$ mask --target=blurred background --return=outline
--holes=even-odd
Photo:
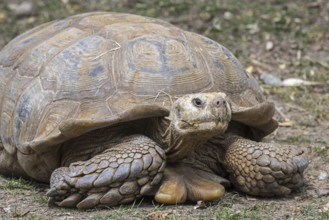
[[[298,76],[308,80],[322,80],[328,81],[328,57],[329,43],[328,37],[329,31],[329,3],[325,0],[310,1],[306,0],[218,0],[92,0],[0,0],[0,47],[19,34],[30,28],[51,20],[64,18],[77,13],[92,11],[110,11],[131,13],[163,19],[186,30],[197,32],[211,38],[229,48],[243,63],[249,71],[259,74],[263,72],[273,73],[283,78],[290,76]]]
[[[39,0],[0,0],[0,48],[18,35],[31,28],[52,20],[61,19],[74,14],[92,11],[106,11],[132,13],[162,19],[186,30],[196,32],[217,41],[232,51],[245,67],[261,84],[267,97],[277,105],[276,117],[280,123],[280,128],[266,140],[298,145],[309,152],[311,163],[305,175],[308,184],[301,191],[289,198],[265,200],[252,199],[230,192],[217,205],[203,211],[195,210],[191,206],[173,207],[165,207],[150,205],[138,210],[133,206],[113,210],[107,213],[100,211],[89,213],[47,208],[43,191],[29,188],[19,192],[7,190],[0,177],[0,217],[30,217],[27,219],[37,219],[48,214],[50,218],[72,219],[76,218],[99,219],[120,219],[125,216],[149,217],[153,219],[175,219],[179,217],[189,218],[240,219],[329,219],[329,104],[329,0],[181,0]],[[30,197],[31,193],[40,197],[37,201]],[[17,207],[27,211],[16,213]]]

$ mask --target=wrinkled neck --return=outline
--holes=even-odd
[[[152,128],[152,135],[154,140],[162,146],[166,153],[167,161],[174,162],[180,160],[189,155],[198,147],[207,141],[208,139],[197,138],[193,135],[180,135],[175,129],[173,124],[170,119],[164,118],[155,118]]]

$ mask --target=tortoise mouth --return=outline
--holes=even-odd
[[[215,118],[217,119],[210,119],[201,121],[203,122],[197,121],[193,121],[179,120],[176,124],[176,131],[181,135],[186,136],[197,137],[195,138],[204,137],[211,137],[215,135],[219,135],[224,133],[226,131],[229,122],[221,119],[219,118]]]
[[[217,118],[213,117],[214,118],[209,118],[201,120],[188,121],[188,120],[181,119],[179,122],[179,127],[182,129],[187,129],[192,127],[193,128],[197,128],[203,125],[203,126],[212,125],[214,126],[218,124],[219,122],[220,124],[222,120],[221,118]]]

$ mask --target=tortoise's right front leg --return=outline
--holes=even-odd
[[[141,135],[127,136],[117,145],[104,151],[100,154],[86,161],[81,161],[73,163],[68,167],[62,167],[55,170],[51,176],[50,185],[50,189],[47,194],[49,198],[49,203],[64,207],[91,208],[98,206],[112,206],[120,204],[128,203],[146,194],[155,186],[160,182],[165,166],[165,153],[153,140]]]

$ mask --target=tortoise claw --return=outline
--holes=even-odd
[[[58,206],[65,207],[76,207],[77,204],[84,198],[83,195],[79,194],[80,193],[76,193],[71,195],[70,196],[63,200],[59,203],[58,202]]]
[[[50,188],[46,194],[47,198],[48,196],[49,198],[50,199],[57,195],[57,191],[56,188],[51,188],[51,190]]]
[[[96,194],[92,194],[85,198],[75,206],[78,208],[81,209],[86,209],[95,207],[100,204],[100,199],[102,198],[104,194],[103,193],[100,193]]]

